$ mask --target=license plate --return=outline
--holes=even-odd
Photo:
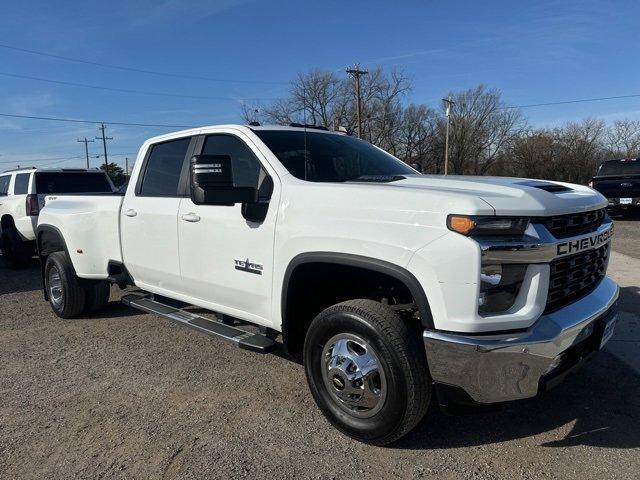
[[[600,349],[602,349],[609,340],[610,340],[614,333],[615,328],[617,321],[617,316],[615,316],[612,320],[608,322],[605,326],[602,338],[600,345]]]
[[[620,198],[620,204],[623,205],[627,205],[632,204],[632,198]]]

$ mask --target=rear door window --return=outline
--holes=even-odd
[[[10,181],[10,175],[6,175],[4,176],[0,176],[0,196],[5,196],[8,194],[8,190]]]
[[[113,191],[112,187],[105,174],[97,172],[93,173],[87,172],[36,172],[36,193],[41,194],[87,193],[109,193]]]
[[[24,173],[22,174],[17,174],[15,179],[14,186],[14,195],[28,194],[28,190],[31,173]]]
[[[140,190],[140,195],[148,196],[174,197],[178,196],[178,191],[181,174],[191,138],[187,137],[158,144],[152,146],[151,151],[147,160],[144,176]]]

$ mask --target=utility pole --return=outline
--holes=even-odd
[[[125,177],[128,178],[129,176],[129,166],[128,157],[125,157]]]
[[[346,73],[354,77],[355,81],[355,86],[357,102],[357,113],[358,135],[359,138],[362,138],[362,104],[360,84],[360,77],[369,73],[368,71],[364,71],[360,69],[359,65],[356,64],[353,68],[346,69]]]
[[[101,132],[101,136],[99,137],[95,137],[95,139],[102,140],[103,146],[104,156],[105,168],[105,172],[108,165],[108,161],[107,152],[106,141],[111,139],[112,141],[113,137],[106,137],[105,134],[106,127],[104,123],[103,124],[102,122],[100,127],[98,127]]]
[[[88,140],[85,136],[84,139],[78,139],[77,142],[84,143],[85,145],[86,162],[87,168],[88,170],[90,167],[89,160],[88,143],[92,143],[94,142],[93,138],[92,140]]]
[[[445,146],[445,156],[444,171],[444,175],[448,175],[448,157],[449,137],[450,119],[450,115],[451,109],[454,104],[451,98],[450,94],[447,99],[443,99],[446,105],[446,123]]]

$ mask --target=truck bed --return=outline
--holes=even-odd
[[[51,195],[45,198],[45,206],[40,213],[38,223],[38,228],[43,229],[55,227],[68,243],[66,247],[76,269],[77,276],[85,278],[100,279],[108,278],[107,270],[109,261],[122,262],[119,232],[119,218],[123,195],[117,191],[112,193]]]

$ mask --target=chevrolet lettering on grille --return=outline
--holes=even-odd
[[[559,256],[578,253],[587,250],[599,247],[608,241],[611,237],[613,233],[613,224],[607,231],[582,238],[568,241],[556,244],[557,254]]]

